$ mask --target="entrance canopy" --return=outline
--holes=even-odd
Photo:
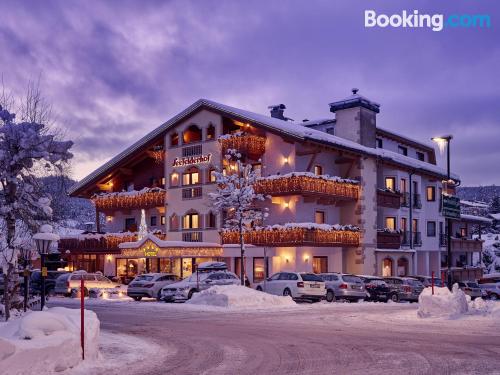
[[[153,258],[176,257],[220,257],[224,254],[221,245],[216,243],[198,242],[172,241],[162,240],[150,233],[138,241],[121,243],[119,247],[121,251],[121,255],[130,258]]]

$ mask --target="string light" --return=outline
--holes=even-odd
[[[142,191],[131,194],[125,194],[113,193],[96,195],[91,198],[97,209],[101,210],[112,209],[125,209],[144,208],[164,206],[165,202],[165,189],[153,188],[156,190]]]
[[[226,154],[228,149],[235,149],[241,152],[246,153],[253,156],[260,156],[265,153],[265,148],[266,138],[261,136],[252,135],[243,133],[232,136],[226,136],[223,138],[218,138],[221,145],[223,154]]]
[[[258,180],[254,186],[254,190],[256,193],[272,195],[288,194],[292,193],[301,194],[305,192],[310,193],[330,195],[345,198],[357,199],[359,195],[359,186],[355,184],[344,182],[328,180],[306,176],[288,176],[286,177],[268,179],[264,178]]]
[[[59,247],[62,249],[70,249],[84,252],[100,250],[106,250],[111,251],[114,253],[119,253],[119,244],[126,242],[134,242],[138,241],[137,234],[130,233],[132,234],[109,234],[98,236],[90,234],[85,239],[85,235],[80,235],[79,238],[62,238],[59,242]],[[166,240],[166,235],[162,233],[155,233],[155,236],[162,240]],[[107,259],[111,260],[111,256]]]
[[[263,228],[261,229],[254,229],[244,233],[244,242],[249,244],[273,246],[296,246],[312,244],[319,246],[359,246],[360,231],[340,230],[330,230],[299,228],[285,228],[281,229],[269,228]],[[222,244],[232,244],[239,243],[239,235],[238,231],[223,231],[221,234]]]

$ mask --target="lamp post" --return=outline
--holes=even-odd
[[[431,138],[431,140],[437,142],[441,151],[446,147],[447,151],[447,171],[446,192],[448,189],[448,187],[451,180],[450,155],[450,143],[453,135],[446,135],[448,136],[436,137]],[[450,217],[446,217],[447,225],[447,231],[446,235],[447,239],[447,281],[449,290],[453,289],[452,288],[451,257],[452,257],[451,250],[451,242],[452,220]]]
[[[45,279],[47,275],[47,270],[45,266],[45,257],[49,252],[50,247],[53,241],[58,241],[60,237],[52,232],[52,226],[46,224],[41,226],[40,231],[33,236],[36,246],[41,258],[41,310],[42,312],[45,304]]]

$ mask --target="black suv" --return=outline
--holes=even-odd
[[[47,295],[51,294],[54,290],[55,284],[56,279],[60,276],[69,272],[65,271],[48,271],[47,276],[45,279],[45,294]],[[41,270],[36,270],[31,273],[30,284],[30,288],[33,294],[41,294]]]
[[[366,301],[374,301],[387,302],[390,297],[390,290],[387,284],[383,279],[379,277],[369,276],[358,276],[363,282],[365,284],[365,288],[367,293]]]

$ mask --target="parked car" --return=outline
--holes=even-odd
[[[227,270],[227,265],[222,262],[204,262],[199,265],[196,272],[181,281],[173,283],[162,288],[160,295],[160,299],[166,302],[183,302],[190,299],[196,293],[209,288],[215,285],[240,285],[241,281],[237,275]]]
[[[406,301],[417,302],[420,294],[424,290],[424,285],[419,281],[413,278],[409,277],[384,277],[383,279],[387,284],[390,290],[389,297],[393,302]]]
[[[499,273],[491,275],[485,275],[480,279],[478,280],[478,284],[484,293],[486,298],[494,300],[500,300],[500,275]]]
[[[147,274],[143,274],[136,277],[133,280],[128,286],[127,291],[127,295],[137,301],[139,301],[144,297],[148,297],[157,298],[159,301],[161,297],[161,289],[166,286],[174,283],[180,280],[179,279],[178,276],[170,273],[149,273]]]
[[[120,284],[111,281],[100,273],[88,273],[84,271],[75,271],[75,272],[64,274],[60,276],[56,279],[54,291],[57,294],[75,297],[80,289],[80,285],[82,278],[84,281],[84,294],[88,295],[90,289],[110,289],[119,288]]]
[[[365,300],[370,301],[374,301],[387,302],[390,294],[390,290],[386,282],[382,278],[374,276],[365,276],[363,275],[358,277],[365,283],[366,296]]]
[[[45,280],[45,294],[50,295],[54,293],[55,283],[56,285],[56,279],[62,275],[67,274],[67,271],[48,271]],[[35,270],[31,273],[30,282],[30,289],[33,294],[41,294],[41,287],[42,279],[40,270]]]
[[[324,273],[319,275],[326,285],[326,301],[331,302],[338,300],[355,301],[364,300],[367,296],[364,282],[358,276],[350,274],[334,273]]]
[[[420,281],[426,288],[432,286],[432,277],[430,276],[410,276],[410,277]],[[442,279],[435,277],[434,278],[434,286],[437,287],[446,287],[446,281],[444,284]]]
[[[265,292],[276,295],[290,296],[294,299],[300,300],[319,301],[326,297],[325,281],[319,276],[313,273],[287,272],[278,272],[256,286],[256,290]]]
[[[459,288],[466,294],[470,296],[472,300],[473,300],[479,297],[482,297],[482,292],[479,286],[476,282],[468,281],[459,281],[458,284]]]

